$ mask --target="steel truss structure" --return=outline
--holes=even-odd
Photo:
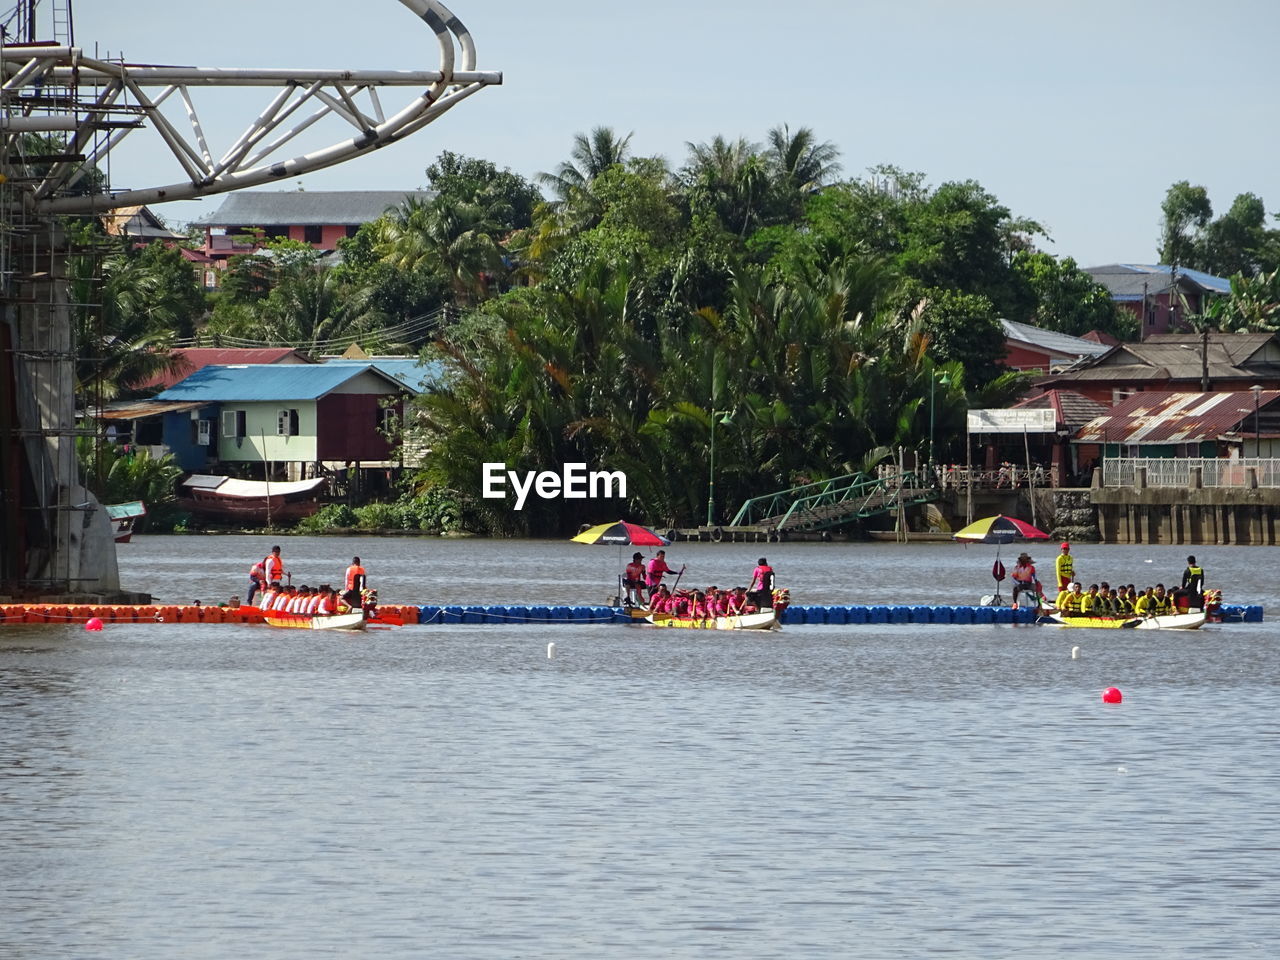
[[[467,28],[439,0],[399,0],[433,32],[439,49],[439,66],[436,70],[264,69],[146,65],[91,58],[75,46],[24,44],[3,46],[0,70],[5,98],[0,135],[61,132],[67,139],[66,159],[50,166],[28,195],[34,212],[68,213],[187,199],[269,183],[334,165],[409,136],[485,86],[502,83],[501,73],[476,71],[476,49]],[[172,155],[185,178],[174,183],[93,196],[67,194],[125,138],[140,130],[151,130]],[[230,144],[217,148],[210,141],[192,95],[193,88],[261,88],[269,93],[269,102]],[[346,135],[332,145],[290,157],[286,149],[302,133],[330,116],[343,122]],[[382,103],[386,87],[419,90],[406,104],[389,111]],[[71,102],[53,103],[42,93],[50,87],[78,92]],[[165,112],[170,100],[181,110]]]
[[[433,34],[440,54],[436,70],[228,68],[140,64],[90,56],[73,42],[72,0],[19,0],[8,13],[0,8],[0,535],[0,594],[109,592],[119,588],[109,524],[79,478],[73,441],[87,429],[77,423],[74,366],[78,354],[72,333],[73,310],[95,312],[96,304],[70,302],[67,261],[87,254],[71,246],[61,225],[63,215],[99,215],[120,207],[190,199],[280,181],[349,160],[406,138],[485,86],[502,83],[501,73],[477,71],[475,45],[463,24],[439,0],[398,0]],[[149,133],[175,160],[174,182],[116,192],[105,179],[109,154],[125,139]],[[235,88],[263,90],[265,104],[230,142],[218,144],[196,106],[197,97]],[[41,1],[52,10],[47,33],[41,36],[36,13]],[[331,126],[339,131],[331,145],[312,149],[299,144],[328,141]]]

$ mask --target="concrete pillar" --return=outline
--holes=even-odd
[[[1189,488],[1195,490],[1203,489],[1203,467],[1196,466],[1189,468]]]

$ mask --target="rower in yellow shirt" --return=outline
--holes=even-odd
[[[1069,588],[1061,590],[1056,599],[1056,605],[1060,613],[1070,616],[1081,616],[1083,597],[1081,585],[1078,581],[1072,581]]]

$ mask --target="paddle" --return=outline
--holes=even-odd
[[[674,594],[677,588],[678,588],[678,584],[683,574],[687,568],[687,565],[683,564],[681,570],[677,576],[677,578],[669,591]]]

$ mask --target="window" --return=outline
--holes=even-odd
[[[298,411],[295,409],[283,409],[278,411],[277,418],[277,435],[282,436],[296,436],[299,432],[299,424]]]
[[[322,227],[319,225],[304,225],[304,242],[311,244],[320,244],[322,241]]]
[[[375,427],[381,436],[394,437],[398,427],[398,419],[396,407],[379,407],[376,413]]]
[[[212,421],[205,419],[197,419],[190,421],[190,443],[194,446],[207,446],[211,444]]]
[[[222,418],[222,435],[229,438],[242,439],[247,435],[246,422],[246,412],[242,410],[223,411]]]
[[[359,226],[349,225],[345,227],[345,235],[348,239],[356,236],[359,230]]]

